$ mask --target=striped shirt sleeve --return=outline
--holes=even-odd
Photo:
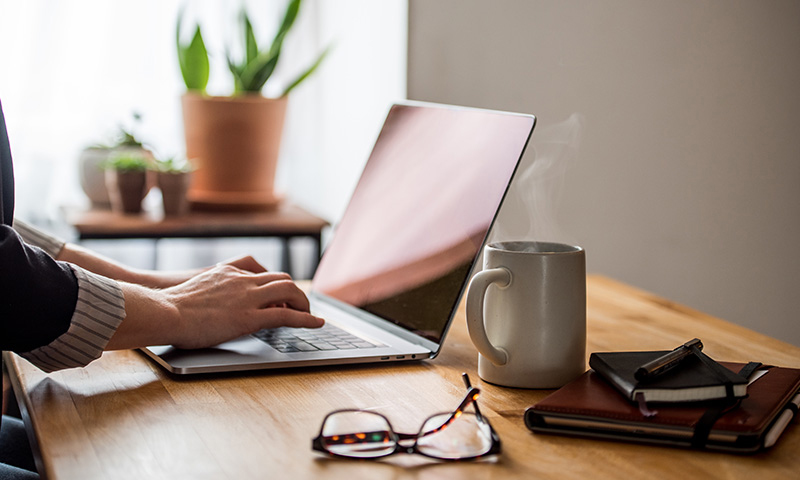
[[[85,366],[99,357],[125,316],[124,299],[123,293],[116,281],[92,273],[74,265],[70,265],[78,281],[78,299],[68,331],[48,344],[20,355],[47,373],[62,369]]]
[[[18,219],[14,219],[13,227],[26,243],[39,247],[52,257],[56,259],[64,246],[66,242],[37,229]]]

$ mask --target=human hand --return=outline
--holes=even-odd
[[[250,255],[243,256],[237,257],[218,263],[216,266],[220,266],[229,265],[248,272],[259,273],[267,272],[267,269],[264,267]]]
[[[249,255],[237,257],[219,263],[214,266],[198,269],[179,271],[162,271],[148,270],[139,272],[140,277],[134,283],[155,288],[166,288],[181,284],[204,272],[206,272],[216,267],[229,265],[247,272],[256,273],[262,273],[268,271],[256,259]]]
[[[213,267],[176,286],[161,290],[148,289],[124,283],[127,316],[109,343],[107,349],[133,348],[150,345],[170,344],[180,348],[200,348],[215,345],[262,329],[282,326],[315,328],[324,325],[323,320],[310,314],[307,297],[286,273],[253,273],[230,264]],[[245,260],[243,266],[250,262]]]

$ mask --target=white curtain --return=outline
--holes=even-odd
[[[78,184],[77,159],[81,150],[90,144],[109,141],[120,125],[133,126],[132,113],[139,112],[143,118],[134,131],[163,156],[184,153],[180,100],[184,89],[176,60],[175,29],[179,9],[186,7],[186,20],[200,22],[212,59],[210,94],[227,95],[233,88],[224,59],[225,46],[237,39],[236,19],[243,3],[220,0],[120,0],[0,0],[0,98],[5,112],[16,169],[18,216],[39,222],[55,218],[63,205],[89,205]],[[407,0],[305,0],[294,29],[288,38],[275,80],[281,86],[313,61],[328,44],[334,48],[317,73],[292,93],[279,168],[278,187],[290,201],[298,203],[334,222],[339,218],[390,104],[406,96]],[[287,1],[283,0],[244,1],[261,42],[271,39]]]

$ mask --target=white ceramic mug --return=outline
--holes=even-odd
[[[585,371],[586,329],[586,292],[585,251],[580,247],[556,243],[528,241],[490,243],[484,250],[484,269],[471,279],[467,296],[467,319],[469,334],[479,353],[478,374],[485,381],[504,386],[527,388],[559,388]]]

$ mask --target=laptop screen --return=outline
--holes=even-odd
[[[350,201],[320,262],[313,280],[313,290],[371,313],[435,342],[440,343],[532,131],[536,119],[531,116],[464,108],[422,104],[394,105],[390,110]]]

